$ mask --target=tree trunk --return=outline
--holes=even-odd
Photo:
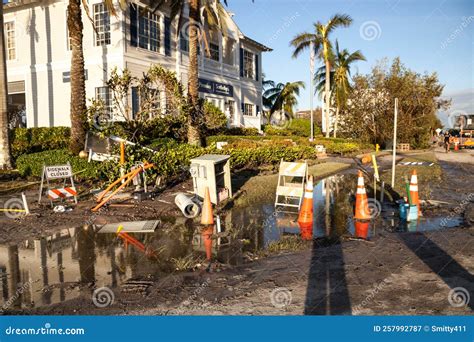
[[[12,167],[11,160],[9,139],[8,104],[7,98],[8,96],[7,83],[6,54],[4,34],[3,9],[3,1],[0,7],[0,64],[1,62],[0,71],[0,169],[8,169]]]
[[[337,136],[338,117],[339,115],[339,106],[337,106],[336,109],[335,119],[334,128],[333,137],[336,138]]]
[[[84,147],[86,119],[86,103],[84,59],[83,48],[83,28],[81,8],[81,0],[69,0],[67,11],[67,24],[70,38],[71,50],[71,66],[70,73],[71,93],[70,112],[71,124],[70,151],[75,154],[79,153]]]
[[[200,0],[189,0],[189,19],[190,23],[188,26],[189,48],[188,88],[188,97],[190,105],[187,127],[188,144],[200,146],[205,145],[201,133],[201,126],[202,122],[201,117],[201,110],[199,100],[198,60],[198,54],[199,36],[204,33],[200,31],[200,15],[199,11],[200,5]]]
[[[325,130],[326,130],[325,134],[326,138],[329,138],[330,134],[329,129],[330,125],[329,124],[329,118],[330,98],[329,92],[330,90],[330,64],[328,60],[327,59],[325,63],[326,65],[326,69],[325,90],[325,119],[325,123],[326,125]]]

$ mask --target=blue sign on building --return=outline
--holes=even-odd
[[[205,79],[199,78],[199,92],[207,93],[212,94],[230,97],[233,97],[233,86],[213,81]]]

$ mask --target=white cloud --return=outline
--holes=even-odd
[[[461,91],[449,92],[442,95],[442,99],[452,99],[452,103],[450,108],[446,111],[438,111],[437,116],[445,126],[449,126],[448,122],[449,114],[454,112],[458,113],[460,112],[464,112],[468,114],[474,114],[474,89],[459,90]]]

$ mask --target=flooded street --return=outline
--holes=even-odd
[[[28,309],[37,308],[81,298],[88,298],[95,288],[107,287],[122,294],[133,293],[147,296],[149,289],[161,279],[177,273],[205,267],[205,249],[200,227],[191,220],[171,221],[171,225],[156,228],[154,233],[129,233],[133,240],[131,244],[120,238],[113,232],[99,226],[87,226],[65,229],[53,235],[26,241],[17,245],[0,246],[1,295],[3,300],[3,310]],[[222,214],[213,232],[213,253],[219,265],[244,266],[261,257],[283,252],[303,250],[309,251],[331,246],[339,251],[331,261],[331,269],[340,262],[343,269],[341,242],[360,239],[369,241],[376,238],[407,232],[420,233],[448,229],[462,224],[461,216],[421,218],[417,221],[408,223],[398,218],[398,208],[387,203],[381,204],[372,200],[376,218],[370,222],[362,222],[353,220],[353,209],[357,176],[350,171],[319,180],[314,186],[313,195],[314,220],[312,229],[299,229],[296,213],[274,208],[272,192],[265,193],[251,208],[235,207]],[[318,312],[317,298],[326,292],[309,285],[308,291],[316,291],[305,311]],[[338,276],[330,270],[324,271],[325,263],[315,271],[320,276],[320,272],[331,274],[331,279]],[[407,245],[413,242],[410,234],[403,238]],[[369,189],[369,197],[374,196]]]

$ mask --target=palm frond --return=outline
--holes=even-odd
[[[347,27],[351,25],[353,21],[353,20],[349,15],[345,14],[336,14],[331,17],[326,25],[326,34],[328,35],[337,28],[340,27]]]
[[[316,39],[315,35],[311,33],[305,32],[304,32],[295,36],[290,42],[290,46],[294,46],[294,51],[292,55],[293,59],[294,58],[298,57],[299,54],[305,50],[310,47],[312,41],[314,42]]]

